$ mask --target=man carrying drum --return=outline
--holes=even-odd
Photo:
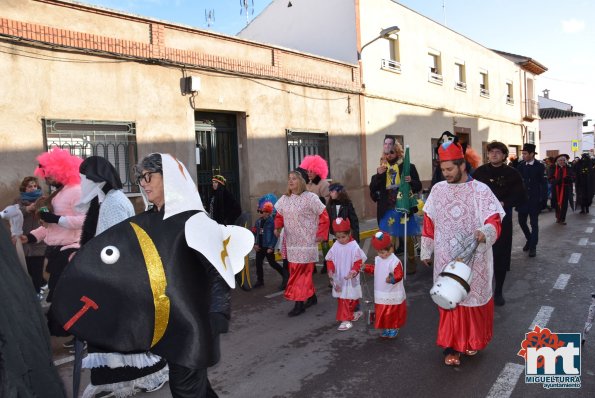
[[[468,264],[472,271],[469,294],[453,309],[439,308],[440,317],[436,344],[444,348],[445,364],[451,366],[460,366],[460,354],[475,355],[477,351],[485,348],[492,338],[493,330],[494,304],[492,296],[493,259],[491,248],[501,232],[501,222],[505,213],[500,203],[488,186],[472,178],[466,173],[463,151],[457,143],[449,141],[441,145],[438,150],[441,169],[445,179],[434,186],[424,206],[425,217],[422,234],[421,259],[425,265],[430,265],[430,258],[434,253],[434,269],[433,274],[434,283],[446,267],[455,257],[454,249],[460,246],[455,244],[460,237],[473,235],[480,244]]]

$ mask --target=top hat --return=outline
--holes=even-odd
[[[530,153],[534,153],[537,154],[535,151],[536,147],[534,144],[526,143],[524,143],[521,151],[525,151]]]

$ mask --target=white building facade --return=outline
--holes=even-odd
[[[540,135],[539,139],[542,156],[547,157],[555,157],[560,154],[567,154],[572,158],[579,156],[584,152],[589,152],[593,147],[592,134],[584,136],[583,131],[583,122],[584,114],[573,111],[572,105],[551,99],[546,89],[545,96],[539,96],[540,117],[539,126]]]
[[[436,139],[446,130],[454,132],[485,157],[485,145],[494,139],[508,144],[512,152],[518,152],[524,142],[536,142],[538,113],[535,78],[548,69],[531,58],[490,50],[468,38],[439,24],[392,0],[329,0],[322,2],[315,0],[302,0],[289,7],[287,1],[275,0],[238,35],[241,37],[275,44],[359,64],[363,89],[361,112],[362,158],[364,173],[368,179],[376,172],[384,138],[388,135],[394,135],[411,148],[411,159],[416,165],[422,180],[428,181],[432,174],[432,161]],[[396,26],[400,30],[379,39],[379,33]]]

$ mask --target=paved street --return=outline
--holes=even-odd
[[[370,329],[362,318],[350,331],[338,332],[335,319],[336,303],[331,297],[326,275],[315,274],[319,303],[301,316],[289,319],[286,314],[293,306],[275,292],[280,278],[265,264],[265,287],[251,292],[236,290],[233,294],[233,313],[230,333],[222,337],[222,361],[208,372],[213,386],[221,397],[430,397],[439,395],[469,397],[591,397],[595,395],[595,363],[592,356],[595,351],[595,331],[582,349],[582,388],[577,390],[546,390],[539,384],[526,384],[524,377],[524,360],[517,355],[522,340],[537,319],[540,326],[557,333],[582,332],[591,298],[595,273],[592,259],[595,252],[595,215],[568,214],[566,227],[555,224],[554,213],[541,213],[540,241],[536,258],[529,258],[521,249],[525,241],[515,222],[512,269],[508,274],[504,292],[507,304],[495,309],[494,338],[488,348],[474,357],[463,357],[461,366],[456,368],[444,366],[441,349],[434,344],[439,314],[428,293],[431,286],[431,270],[419,265],[417,274],[408,278],[405,284],[408,298],[408,321],[396,340],[380,340],[378,331]],[[58,367],[69,389],[71,385],[72,361]],[[69,356],[60,345],[63,339],[54,339],[55,360]],[[167,386],[157,393],[136,395],[142,397],[170,397]],[[364,289],[365,298],[372,298],[372,285]],[[84,371],[84,383],[88,382],[88,372]]]

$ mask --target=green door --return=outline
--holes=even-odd
[[[201,112],[196,112],[195,132],[196,140],[197,181],[200,194],[206,209],[208,210],[208,203],[212,190],[212,176],[218,174],[224,176],[227,181],[226,187],[234,196],[240,202],[239,174],[236,114]]]

